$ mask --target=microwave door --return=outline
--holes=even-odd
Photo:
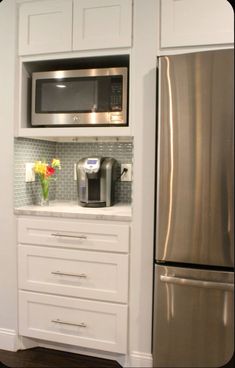
[[[56,72],[50,72],[34,73],[32,87],[32,125],[64,125],[99,126],[112,125],[127,125],[127,68],[110,68],[106,69],[98,69]]]
[[[37,81],[36,86],[36,107],[35,109],[37,113],[77,113],[92,112],[95,104],[97,109],[97,82],[96,78],[87,77],[85,78],[67,78],[61,81],[56,79],[42,80]]]
[[[108,117],[99,115],[99,99],[108,94],[103,91],[99,97],[99,85],[100,83],[97,77],[88,76],[84,77],[80,77],[64,78],[61,82],[54,79],[44,80],[43,79],[36,81],[35,106],[35,114],[34,119],[49,125],[94,125],[98,124]]]

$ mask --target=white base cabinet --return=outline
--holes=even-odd
[[[45,218],[26,216],[19,216],[18,221],[18,243],[19,315],[19,333],[23,336],[54,342],[117,353],[125,354],[127,349],[128,298],[129,248],[129,224],[112,221],[85,220]]]

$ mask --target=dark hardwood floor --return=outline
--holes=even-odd
[[[0,350],[0,367],[2,368],[6,367],[15,368],[122,368],[116,361],[97,358],[60,351],[56,350],[41,348],[37,348],[29,349],[16,352],[11,352],[3,350]]]

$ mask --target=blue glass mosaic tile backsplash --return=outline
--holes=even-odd
[[[40,197],[40,184],[37,178],[35,182],[25,183],[25,163],[43,159],[50,163],[52,158],[56,157],[60,159],[62,168],[55,181],[53,179],[50,186],[50,200],[77,200],[77,184],[74,178],[74,164],[84,157],[94,156],[113,157],[119,162],[119,172],[121,163],[132,163],[133,151],[133,142],[85,142],[63,143],[23,138],[15,138],[15,150],[14,154],[15,168],[14,166],[15,176],[14,186],[15,206],[16,207],[39,203]],[[132,191],[132,182],[122,182],[118,179],[115,186],[115,201],[125,203],[131,203]]]

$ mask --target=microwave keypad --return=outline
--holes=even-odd
[[[114,83],[112,80],[111,89],[110,103],[111,111],[122,111],[122,81],[120,77],[120,81]]]

